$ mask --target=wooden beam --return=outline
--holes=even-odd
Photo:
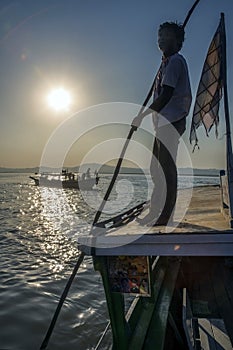
[[[233,233],[220,233],[216,231],[206,234],[195,234],[191,233],[181,234],[147,234],[140,236],[133,236],[129,245],[127,236],[101,236],[96,238],[97,249],[95,247],[95,256],[102,256],[132,255],[147,256],[154,255],[165,256],[233,256]],[[80,236],[79,242],[81,243],[80,249],[88,255],[91,255],[91,249],[88,243],[91,243],[92,238],[89,236],[90,242],[86,236],[84,245]]]

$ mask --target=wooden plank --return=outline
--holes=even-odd
[[[188,346],[189,350],[193,350],[194,348],[194,336],[192,324],[192,320],[193,316],[189,298],[187,294],[187,290],[185,287],[183,290],[183,297],[182,316],[183,326],[185,333]]]
[[[222,175],[221,177],[220,175],[221,187],[221,195],[223,208],[229,208],[229,197],[228,184],[228,180],[226,175]]]
[[[206,350],[216,350],[216,344],[210,321],[208,319],[202,318],[198,318],[198,325],[200,337],[201,347]]]
[[[232,350],[232,345],[229,337],[227,333],[223,319],[216,319],[198,318],[197,321],[198,321],[198,325],[200,337],[201,347],[206,350]]]
[[[216,302],[213,287],[211,281],[210,275],[210,271],[205,271],[205,269],[203,269],[203,270],[196,274],[195,279],[196,290],[193,290],[192,299],[192,305],[193,313],[195,317],[206,317],[208,318],[216,315]],[[210,269],[211,271],[211,266]]]
[[[150,256],[150,255],[171,256],[233,256],[233,235],[224,233],[215,232],[208,234],[183,234],[178,235],[170,234],[165,234],[151,235],[149,234],[137,237],[138,236],[132,236],[130,245],[127,236],[96,237],[97,248],[95,248],[95,256],[127,255]],[[91,254],[90,249],[87,243],[91,243],[91,237],[89,237],[87,242],[85,241],[86,244],[81,246],[81,249],[87,254]],[[79,242],[82,242],[81,237]]]
[[[233,256],[233,229],[229,228],[229,223],[225,218],[221,211],[220,188],[215,186],[207,186],[193,189],[193,194],[191,202],[186,214],[181,223],[175,221],[173,225],[165,226],[149,227],[139,225],[135,219],[124,226],[109,228],[97,228],[92,231],[92,235],[79,237],[80,248],[88,255],[151,255],[193,256],[197,255],[210,256]],[[94,245],[96,248],[94,252],[91,248]],[[142,216],[146,214],[146,208],[143,212]],[[185,196],[185,189],[182,194]]]
[[[171,262],[166,272],[165,280],[161,289],[151,321],[147,334],[143,349],[146,350],[160,350],[164,349],[164,345],[170,306],[175,286],[180,266],[180,261],[178,260]]]
[[[182,270],[184,275],[184,284],[188,290],[189,296],[192,301],[192,305],[194,317],[216,318],[220,317],[215,296],[211,274],[215,267],[214,267],[218,261],[224,260],[224,258],[208,257],[191,257],[187,258],[183,258]],[[218,280],[218,276],[216,276],[216,280]]]
[[[155,271],[153,271],[154,276],[153,287],[153,296],[147,300],[147,298],[142,300],[142,298],[138,299],[138,302],[135,308],[134,313],[138,314],[137,324],[134,326],[133,332],[130,339],[128,350],[133,350],[142,349],[143,345],[146,335],[155,307],[161,287],[164,279],[165,273],[165,265],[163,266],[159,263],[155,267]],[[131,320],[129,319],[129,325],[132,326]],[[131,317],[132,319],[134,315],[132,313]],[[139,305],[139,300],[141,302]],[[126,319],[128,318],[127,314]],[[140,313],[138,312],[140,309]]]
[[[189,203],[185,202],[187,205],[184,212],[185,215],[182,220],[176,221],[176,214],[174,219],[174,223],[167,226],[148,227],[140,225],[136,220],[130,221],[127,225],[108,227],[107,232],[108,235],[114,235],[117,231],[117,235],[155,233],[167,233],[171,232],[175,233],[196,232],[202,233],[204,231],[229,230],[230,228],[229,224],[221,212],[221,201],[220,196],[221,192],[219,187],[215,186],[205,186],[201,187],[193,188],[191,202]],[[179,205],[182,206],[182,199],[186,199],[186,190],[180,190],[179,193],[181,198],[177,206],[176,211],[180,211]],[[146,205],[144,209],[141,213],[140,218],[143,218],[148,212]],[[96,234],[99,234],[98,229]],[[97,224],[101,226],[101,223]]]
[[[223,319],[209,318],[194,318],[193,314],[190,301],[187,292],[186,287],[183,290],[183,312],[182,310],[183,324],[184,328],[189,350],[193,350],[199,347],[206,350],[228,350],[232,349],[232,345],[225,326]],[[198,331],[195,331],[195,324],[197,328],[198,326]]]
[[[231,310],[233,310],[233,305],[228,293],[226,287],[228,280],[224,278],[226,276],[222,273],[224,268],[221,261],[219,261],[217,265],[216,263],[215,269],[211,272],[212,283],[213,285],[216,298],[216,301],[221,317],[224,321],[226,329],[232,343],[233,345],[233,333],[232,314]]]
[[[216,349],[219,350],[225,349],[228,350],[233,349],[229,336],[228,336],[224,321],[221,319],[212,319],[208,321],[212,322],[211,323],[212,330],[214,338],[216,342]]]
[[[232,279],[233,273],[233,258],[227,257],[226,259],[225,257],[221,265],[221,276],[224,283],[227,294],[229,298],[229,300],[233,308],[233,277]]]

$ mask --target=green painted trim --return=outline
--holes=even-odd
[[[135,318],[134,314],[138,315],[136,325],[133,321],[134,326],[133,333],[130,340],[129,346],[129,350],[138,350],[142,349],[150,323],[155,307],[159,293],[160,289],[162,285],[165,274],[165,265],[161,263],[161,259],[155,267],[153,272],[151,276],[153,280],[152,283],[152,294],[151,298],[143,298],[142,296],[139,300],[129,321],[132,328],[132,321],[131,319]]]
[[[101,274],[105,291],[106,298],[111,324],[113,339],[113,345],[112,350],[128,350],[128,345],[129,331],[127,331],[128,327],[126,322],[124,310],[125,309],[124,300],[124,296],[119,293],[112,293],[110,289],[109,281],[107,271],[107,257],[94,257],[93,260],[96,271],[97,269]]]
[[[94,257],[93,260],[95,269],[101,273],[102,278],[105,291],[112,331],[113,339],[113,345],[112,350],[163,350],[164,346],[167,326],[169,318],[170,307],[178,274],[180,266],[180,261],[163,257],[159,258],[151,274],[152,282],[151,280],[152,289],[151,297],[140,297],[134,300],[133,305],[125,317],[125,311],[124,294],[116,293],[111,292],[110,287],[107,270],[107,257]],[[149,265],[152,266],[152,258]]]
[[[148,350],[163,350],[165,341],[166,331],[170,306],[172,299],[175,286],[180,266],[180,261],[178,260],[176,261],[171,261],[167,269],[166,274],[156,305],[151,321],[150,326],[148,330],[147,337],[143,349]]]

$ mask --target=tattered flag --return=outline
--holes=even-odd
[[[222,96],[222,38],[223,24],[221,19],[220,23],[210,44],[204,64],[196,96],[190,134],[190,142],[195,141],[194,150],[198,144],[198,140],[196,131],[199,126],[203,124],[205,128],[207,137],[213,125],[217,126],[216,127],[216,137],[217,135],[217,128],[219,121],[219,102]]]

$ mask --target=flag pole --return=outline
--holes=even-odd
[[[227,76],[227,71],[226,48],[226,41],[225,22],[224,13],[221,13],[221,18],[222,28],[221,32],[222,38],[221,43],[222,41],[222,71],[223,83],[224,105],[225,118],[226,128],[226,144],[227,162],[226,166],[227,170],[228,187],[229,195],[229,209],[230,225],[233,229],[233,171],[232,148],[231,134],[230,119],[229,106],[228,99]]]

